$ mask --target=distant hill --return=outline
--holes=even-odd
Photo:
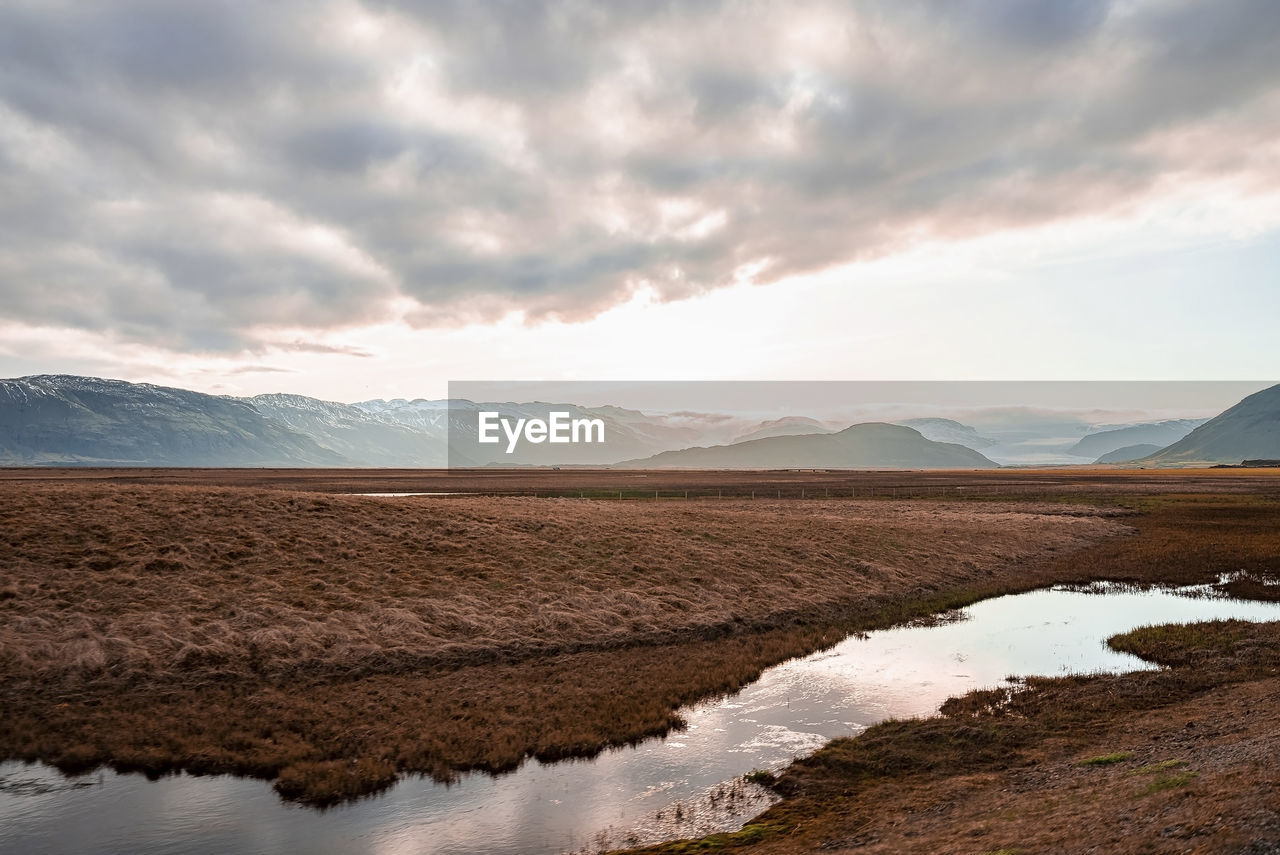
[[[788,416],[782,418],[761,422],[751,429],[733,438],[734,443],[777,436],[789,436],[828,433],[833,432],[814,419],[801,416]]]
[[[1124,463],[1134,461],[1152,454],[1161,450],[1162,446],[1151,444],[1138,444],[1114,450],[1100,456],[1095,462],[1100,464],[1111,463]]]
[[[956,444],[933,442],[912,428],[881,423],[856,424],[836,433],[769,437],[721,446],[699,447],[661,453],[648,458],[628,461],[617,465],[622,467],[661,468],[785,469],[794,468],[992,468],[998,466],[977,451]]]
[[[1155,445],[1158,450],[1176,442],[1207,421],[1203,419],[1178,419],[1127,426],[1089,433],[1066,451],[1070,455],[1089,458],[1097,458],[1119,449],[1142,444]]]
[[[344,456],[322,447],[309,437],[271,420],[243,400],[167,387],[65,375],[42,375],[0,381],[0,465],[147,465],[170,466],[333,466],[346,464]]]
[[[950,419],[942,418],[912,418],[895,423],[918,430],[925,438],[938,442],[955,443],[976,450],[990,447],[998,444],[998,440],[981,435],[976,428]]]
[[[1178,441],[1141,461],[1154,465],[1184,465],[1194,463],[1239,463],[1247,459],[1280,459],[1280,385],[1275,385],[1247,397],[1218,416],[1206,422]]]

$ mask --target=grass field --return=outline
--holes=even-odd
[[[1164,492],[1252,493],[1261,491],[1280,495],[1280,469],[1125,469],[1114,466],[1085,466],[1065,468],[1042,467],[1025,469],[900,471],[796,470],[742,471],[714,470],[506,469],[438,470],[404,469],[280,469],[18,468],[0,469],[0,479],[16,483],[52,484],[173,485],[248,487],[330,493],[426,492],[486,495],[513,495],[640,499],[653,498],[655,491],[664,499],[733,497],[780,498],[879,498],[997,496],[1150,494]]]
[[[472,496],[384,498],[326,494],[320,484],[344,493],[407,491],[404,473],[319,472],[313,485],[299,472],[119,472],[14,470],[0,481],[0,751],[4,756],[47,760],[74,771],[103,763],[145,771],[231,771],[269,778],[286,797],[323,804],[375,791],[413,770],[443,778],[466,768],[505,769],[529,755],[551,758],[584,754],[676,727],[678,705],[743,685],[768,665],[831,643],[852,629],[880,626],[985,596],[1060,581],[1207,582],[1220,572],[1280,573],[1275,537],[1280,521],[1275,474],[1088,472],[1073,484],[1060,472],[1007,473],[1007,483],[983,473],[909,474],[741,473],[668,473],[654,490],[763,491],[772,478],[788,478],[783,498],[668,501]],[[535,487],[605,494],[635,473],[544,473],[476,476],[492,492]],[[456,474],[416,473],[414,488],[457,487]],[[867,495],[888,487],[878,498],[825,498],[842,487]]]

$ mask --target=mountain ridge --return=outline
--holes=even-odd
[[[1280,459],[1280,383],[1248,396],[1222,413],[1196,428],[1183,438],[1155,453],[1136,462],[1161,466],[1191,465],[1197,463],[1221,463],[1238,464],[1247,459]]]
[[[1107,455],[1119,449],[1140,445],[1152,445],[1163,448],[1176,442],[1207,421],[1207,419],[1170,419],[1163,421],[1129,425],[1092,432],[1084,436],[1073,446],[1067,450],[1067,454],[1088,458],[1096,458]]]
[[[72,375],[34,375],[0,381],[0,462],[10,465],[336,466],[347,462],[341,455],[322,447],[312,439],[268,419],[244,400],[170,387]]]

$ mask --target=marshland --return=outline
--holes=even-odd
[[[681,728],[681,707],[736,691],[774,664],[828,647],[852,632],[882,628],[1001,594],[1065,583],[1220,585],[1235,597],[1266,598],[1280,572],[1280,474],[1273,471],[912,473],[649,473],[640,489],[632,472],[471,473],[13,470],[0,483],[0,697],[6,710],[0,736],[5,758],[44,761],[73,774],[104,766],[156,776],[171,772],[226,773],[265,779],[286,799],[320,807],[368,797],[417,772],[444,781],[471,770],[502,773],[526,761],[586,756]],[[1139,675],[1030,679],[1017,687],[975,692],[944,704],[941,717],[880,724],[856,739],[838,740],[780,774],[781,802],[737,833],[669,848],[747,844],[765,851],[806,851],[831,845],[939,851],[976,841],[1035,851],[1058,832],[1065,848],[1079,822],[1026,821],[1086,809],[1052,795],[1056,786],[1129,786],[1130,778],[1086,780],[1073,758],[1084,750],[1163,762],[1141,738],[1194,708],[1195,720],[1241,718],[1218,709],[1258,708],[1276,687],[1274,624],[1227,624],[1126,636],[1133,652],[1172,667]],[[1235,765],[1206,766],[1194,749],[1232,742],[1229,733],[1183,747],[1177,759],[1197,774],[1143,797],[1176,801],[1213,784],[1215,817],[1249,809],[1267,778],[1240,773],[1272,746],[1264,723],[1247,715]],[[906,805],[932,810],[927,840],[903,835]],[[1005,818],[967,808],[970,798],[989,798]],[[448,492],[468,495],[372,497],[363,492]],[[1070,769],[1038,789],[1020,777]]]

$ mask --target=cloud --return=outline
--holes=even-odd
[[[642,290],[672,300],[744,280],[766,280],[891,253],[922,240],[949,239],[1129,208],[1175,184],[1230,178],[1246,191],[1273,192],[1280,178],[1274,130],[1280,118],[1280,10],[1271,1],[917,0],[729,4],[633,2],[211,2],[194,5],[128,0],[92,4],[19,0],[0,7],[0,310],[7,321],[86,329],[176,350],[229,353],[269,344],[273,327],[323,332],[406,317],[414,324],[445,325],[522,310],[529,317],[588,318]]]
[[[341,355],[362,358],[371,358],[375,355],[368,350],[350,345],[329,345],[313,342],[293,341],[295,342],[274,342],[269,345],[272,349],[288,352],[327,355]]]

